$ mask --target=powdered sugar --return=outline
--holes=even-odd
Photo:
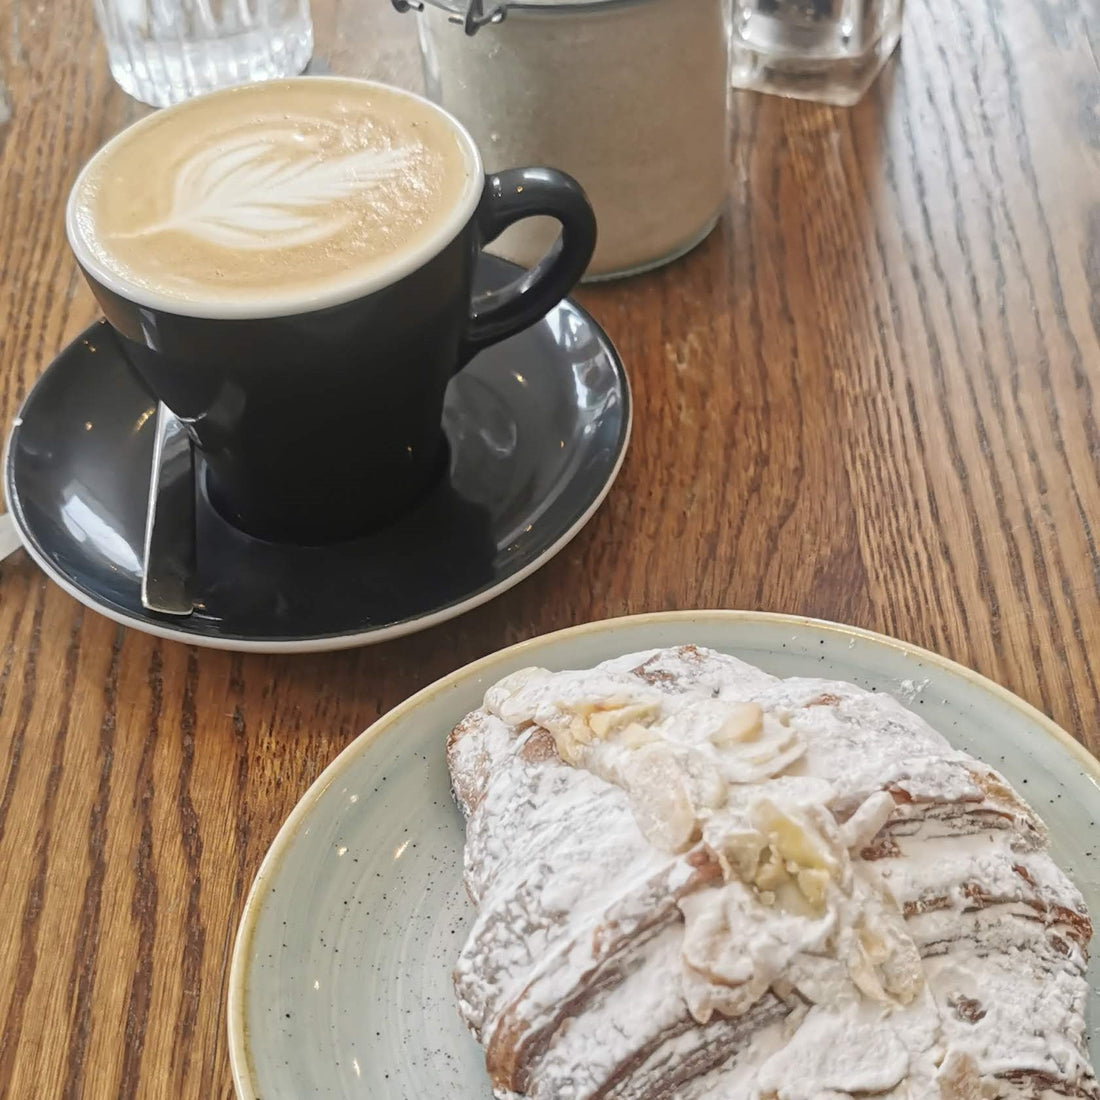
[[[1001,778],[964,754],[894,700],[835,682],[775,679],[729,656],[688,648],[622,657],[588,672],[527,671],[494,688],[450,751],[457,790],[466,786],[469,766],[482,769],[469,799],[468,877],[481,914],[460,961],[457,979],[465,1017],[486,1045],[489,1070],[499,1094],[584,1100],[615,1085],[616,1097],[811,1100],[871,1092],[893,1097],[974,1097],[1010,1079],[1050,1084],[1092,1097],[1095,1087],[1084,1046],[1084,951],[1090,931],[1081,898],[1045,853],[1041,825]],[[657,779],[680,792],[648,799]]]

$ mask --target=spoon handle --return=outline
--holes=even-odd
[[[22,543],[13,518],[9,512],[2,512],[0,516],[0,560],[4,560],[22,547]]]
[[[195,574],[195,491],[194,462],[191,442],[184,425],[163,403],[159,402],[145,533],[141,599],[146,609],[165,615],[188,616],[194,611],[193,590]]]

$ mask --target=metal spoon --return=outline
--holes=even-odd
[[[152,464],[144,544],[144,554],[141,596],[143,606],[150,611],[173,616],[188,616],[194,611],[193,590],[195,574],[195,487],[194,461],[190,438],[183,424],[163,403],[158,403],[156,433]]]

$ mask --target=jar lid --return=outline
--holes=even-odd
[[[568,9],[572,12],[585,9],[603,8],[610,5],[621,4],[624,0],[392,0],[393,7],[399,12],[420,11],[427,5],[448,12],[452,22],[463,26],[467,35],[474,35],[482,26],[503,21],[509,10],[537,10]]]

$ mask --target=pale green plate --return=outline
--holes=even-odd
[[[335,760],[302,799],[278,835],[257,876],[242,919],[230,976],[228,1027],[234,1080],[242,1100],[296,1100],[353,1097],[375,1100],[490,1100],[479,1047],[465,1032],[453,1004],[449,973],[472,913],[460,883],[464,824],[451,799],[442,746],[453,723],[479,704],[486,686],[524,666],[585,667],[623,653],[692,642],[730,652],[779,676],[806,675],[845,680],[894,694],[955,743],[1003,771],[1051,827],[1053,855],[1081,887],[1093,912],[1100,913],[1100,863],[1093,845],[1100,842],[1100,765],[1061,729],[1024,702],[970,670],[912,646],[848,627],[770,614],[717,611],[650,615],[586,625],[520,644],[461,669],[420,692],[378,721]],[[1100,959],[1091,968],[1092,1020],[1100,1020],[1097,1008]],[[1100,1034],[1094,1026],[1089,1045],[1100,1055]]]

